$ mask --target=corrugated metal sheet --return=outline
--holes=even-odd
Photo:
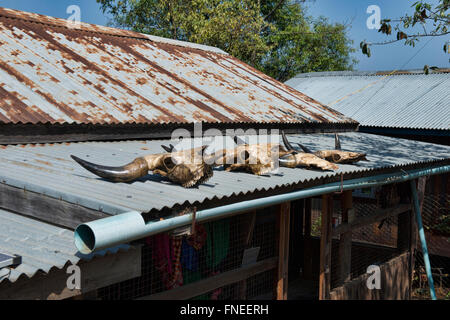
[[[74,244],[74,236],[72,231],[53,226],[42,222],[23,217],[13,213],[2,210],[0,210],[0,252],[6,253],[12,255],[16,254],[22,256],[22,264],[14,268],[6,268],[0,269],[0,283],[7,280],[11,282],[15,282],[23,276],[30,278],[39,273],[47,274],[55,269],[61,269],[71,265],[75,265],[82,260],[90,260],[96,257],[108,254],[113,254],[121,250],[128,250],[132,247],[129,245],[123,245],[94,254],[86,256],[79,254]]]
[[[128,31],[84,24],[70,29],[64,20],[0,8],[0,123],[157,123],[234,122],[353,122],[341,114],[296,91],[217,49],[144,35]]]
[[[115,214],[131,211],[147,212],[173,207],[177,205],[201,204],[211,200],[207,206],[217,206],[220,200],[238,201],[248,195],[262,196],[262,192],[275,190],[280,191],[287,187],[303,188],[307,185],[322,184],[326,180],[339,180],[342,173],[346,178],[367,175],[374,175],[387,168],[403,168],[408,165],[427,166],[436,161],[450,158],[450,147],[360,133],[346,133],[341,135],[341,140],[344,150],[366,152],[370,162],[362,162],[357,165],[341,165],[337,172],[324,172],[312,170],[281,168],[278,174],[267,177],[234,172],[229,173],[222,170],[215,170],[213,179],[195,189],[185,189],[177,185],[172,184],[163,178],[155,175],[151,175],[130,184],[108,182],[99,178],[82,168],[69,157],[72,154],[96,163],[111,165],[124,165],[139,156],[163,152],[161,145],[171,143],[167,141],[142,141],[73,143],[47,145],[6,146],[0,148],[0,182],[9,185],[46,195],[110,214]],[[315,134],[313,135],[293,136],[292,141],[301,141],[313,150],[334,148],[334,136],[329,134]]]
[[[407,72],[403,71],[398,74],[386,77],[390,73],[384,72],[333,72],[301,74],[285,83],[300,91],[354,119],[364,126],[401,128],[422,129],[435,129],[450,130],[450,74],[446,68],[437,72],[433,72],[428,75],[414,71]]]

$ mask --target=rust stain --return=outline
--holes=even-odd
[[[140,60],[145,62],[161,73],[166,75],[170,78],[174,79],[178,82],[184,85],[195,92],[200,94],[204,96],[208,99],[219,105],[228,111],[232,113],[236,113],[236,110],[232,110],[228,107],[205,92],[194,86],[185,80],[163,68],[154,62],[149,60],[136,51],[129,48],[124,47],[121,43],[120,45],[124,50],[128,49],[127,51],[131,54],[135,56]],[[183,97],[193,104],[209,113],[222,121],[226,122],[233,121],[202,102],[193,100],[189,97]],[[247,117],[243,116],[244,119],[240,121],[246,121]]]
[[[49,166],[53,166],[50,162],[39,160],[36,159],[35,161],[41,164],[43,164]]]
[[[136,80],[136,84],[140,85],[144,85],[147,84],[148,80],[147,82],[147,79],[143,78],[137,78]]]
[[[30,169],[42,171],[46,172],[53,173],[53,171],[48,169],[46,169],[42,167],[34,165],[24,162],[12,160],[7,160],[10,162],[20,167],[30,168]]]
[[[308,122],[312,119],[323,122],[344,122],[349,121],[343,115],[302,94],[232,57],[188,44],[164,43],[164,40],[150,40],[147,36],[129,31],[84,24],[78,29],[68,29],[65,20],[0,8],[0,27],[17,44],[17,48],[9,48],[12,52],[8,60],[13,60],[15,64],[2,62],[2,53],[0,53],[0,69],[30,89],[30,93],[9,90],[7,84],[0,83],[0,123],[61,123],[65,117],[76,123],[152,123],[221,122],[225,123],[236,122],[277,122]],[[53,107],[59,109],[64,116],[53,114],[33,100],[38,94]],[[70,100],[55,94],[55,88],[63,88]],[[37,45],[47,51],[48,56],[41,56],[39,50],[32,50]],[[210,85],[217,89],[217,95],[203,87]],[[292,107],[286,108],[275,105],[277,100]],[[212,62],[214,67],[206,67],[202,61]],[[22,62],[25,71],[15,66]],[[81,101],[74,101],[73,96],[78,96]],[[178,110],[186,105],[185,112]],[[74,50],[71,44],[75,44],[78,48]],[[306,116],[302,117],[294,108]],[[144,55],[139,50],[147,50]],[[56,67],[59,73],[53,73]],[[61,77],[62,72],[68,77]]]
[[[274,91],[270,91],[273,95],[297,107],[307,113],[313,118],[320,121],[325,122],[330,122],[330,120],[319,114],[315,113],[312,109],[315,109],[320,112],[327,111],[331,111],[332,109],[323,105],[319,102],[309,97],[304,94],[297,91],[287,85],[276,80],[268,76],[254,68],[241,62],[234,57],[230,57],[226,59],[229,61],[231,60],[231,63],[238,68],[244,69],[245,66],[251,74],[265,82],[275,86],[282,91],[301,100],[305,100],[307,97],[311,103],[310,104],[306,104],[307,108],[295,103],[291,100],[287,100],[284,96]],[[334,117],[335,120],[341,120],[341,122],[346,122],[341,119]],[[336,111],[331,112],[331,115],[336,115]]]
[[[0,107],[5,111],[9,118],[13,122],[42,122],[53,121],[53,119],[47,115],[41,114],[41,112],[37,112],[32,109],[25,104],[13,94],[0,87]]]

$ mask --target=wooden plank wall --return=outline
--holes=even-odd
[[[333,196],[328,194],[322,196],[322,204],[321,227],[320,254],[320,267],[319,290],[319,299],[322,300],[329,299],[330,295],[331,279],[331,259],[332,237],[332,226],[333,204]]]
[[[288,294],[288,278],[289,256],[289,248],[290,226],[290,215],[291,203],[289,202],[279,204],[278,209],[278,221],[279,235],[278,239],[279,251],[278,265],[276,281],[276,300],[287,300]]]
[[[370,290],[367,286],[367,280],[370,275],[368,274],[364,274],[345,284],[331,291],[330,296],[330,300],[402,300],[409,299],[410,293],[410,284],[411,280],[409,273],[410,253],[407,252],[385,263],[380,266],[381,276],[381,289],[377,290],[377,289]]]
[[[65,268],[60,270],[56,268],[47,274],[39,273],[30,279],[25,275],[13,283],[5,281],[0,284],[0,300],[60,300],[74,297],[89,293],[104,287],[141,276],[141,247],[137,246],[125,251],[114,254],[109,254],[103,257],[97,257],[89,261],[81,262],[79,265],[81,273],[81,290],[69,290],[67,287],[67,279],[71,276],[67,272],[68,263]]]

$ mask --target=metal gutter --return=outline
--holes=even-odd
[[[81,253],[86,254],[150,236],[192,224],[192,213],[159,221],[151,221],[146,223],[140,212],[129,212],[80,225],[75,232],[75,245]],[[241,202],[219,207],[203,210],[196,213],[196,222],[203,222],[226,217],[253,210],[275,205],[286,202],[301,199],[342,191],[371,187],[408,181],[424,176],[441,174],[450,172],[450,165],[431,168],[403,171],[396,174],[386,174],[350,180],[339,183],[333,183],[294,192]]]

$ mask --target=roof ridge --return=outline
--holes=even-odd
[[[316,72],[302,73],[298,74],[291,79],[306,78],[333,77],[331,76],[340,77],[365,76],[374,76],[372,77],[391,75],[389,76],[408,75],[412,76],[416,75],[426,75],[422,69],[412,69],[410,70],[398,70],[376,71],[330,71]],[[450,74],[450,68],[439,68],[435,70],[430,70],[430,74]]]
[[[68,20],[40,14],[1,7],[0,8],[0,17],[23,20],[30,22],[39,23],[56,27],[61,27],[69,29],[74,29],[86,32],[97,33],[111,36],[132,38],[142,40],[144,40],[182,47],[195,49],[212,52],[219,54],[228,55],[228,53],[218,48],[210,46],[172,39],[141,33],[129,30],[122,29],[98,25],[84,22],[80,22],[78,26],[76,24],[68,25],[72,23]]]

